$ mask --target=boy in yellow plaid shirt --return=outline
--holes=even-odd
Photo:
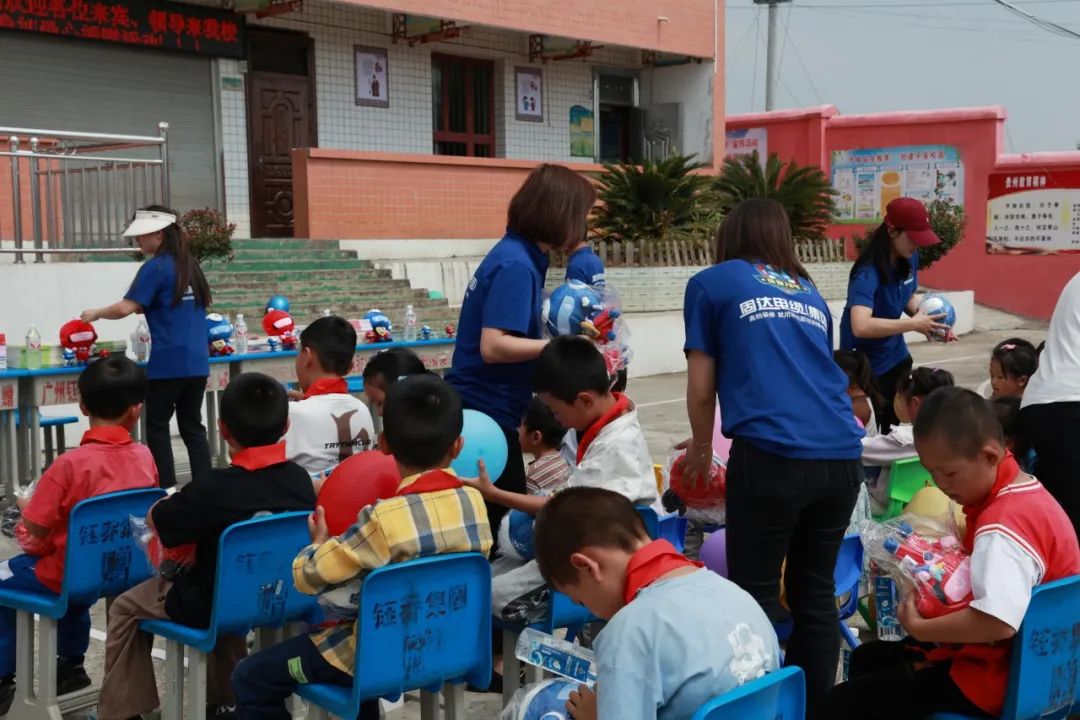
[[[383,406],[384,431],[380,437],[380,450],[394,457],[403,480],[395,497],[378,501],[360,512],[356,522],[342,536],[330,538],[321,507],[309,520],[313,543],[299,553],[292,566],[296,588],[310,595],[345,595],[346,601],[335,600],[335,604],[355,607],[360,581],[369,572],[383,566],[435,554],[469,552],[489,553],[492,543],[484,502],[479,492],[462,484],[448,467],[463,447],[461,400],[450,386],[434,375],[412,376],[390,386]],[[238,719],[292,720],[284,703],[300,683],[351,685],[356,644],[356,622],[350,621],[294,638],[249,657],[238,666],[232,678]],[[359,720],[376,720],[379,716],[377,700],[363,704]]]

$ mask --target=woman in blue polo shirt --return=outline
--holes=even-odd
[[[771,199],[749,199],[741,203],[724,219],[717,241],[718,264],[693,276],[686,287],[684,311],[688,368],[687,404],[692,433],[686,461],[690,477],[699,477],[710,467],[715,406],[719,399],[725,435],[733,439],[727,471],[726,544],[729,578],[751,594],[776,624],[789,620],[779,601],[782,562],[787,559],[786,588],[793,628],[787,650],[787,663],[800,666],[806,674],[809,706],[814,709],[832,687],[840,651],[832,573],[861,482],[861,436],[847,393],[848,379],[833,360],[830,310],[795,255],[788,217],[782,206]]]
[[[567,282],[578,281],[596,287],[604,287],[606,283],[606,273],[604,264],[593,250],[587,239],[582,239],[569,253],[565,278]]]
[[[459,392],[465,408],[475,409],[492,417],[504,432],[509,449],[507,466],[495,484],[505,490],[526,493],[525,472],[517,431],[532,396],[531,377],[533,362],[547,343],[542,338],[541,304],[549,250],[564,248],[585,236],[588,214],[595,200],[595,190],[583,176],[560,165],[543,165],[533,170],[509,203],[506,234],[485,257],[470,280],[461,309],[454,355],[447,379]],[[506,509],[503,505],[487,505],[493,536]]]
[[[919,310],[918,279],[918,248],[939,243],[930,226],[928,211],[921,201],[911,198],[897,198],[888,204],[884,221],[874,232],[870,242],[857,259],[850,273],[847,300],[840,327],[840,349],[861,351],[868,357],[883,401],[875,410],[881,433],[885,434],[898,421],[893,410],[897,382],[911,370],[912,360],[903,333],[913,331],[929,336],[933,330],[947,328],[936,321],[942,316],[930,316]]]
[[[211,462],[206,430],[202,422],[202,407],[209,371],[205,311],[211,303],[211,292],[207,281],[178,225],[176,212],[162,206],[150,206],[136,212],[135,217],[123,234],[124,238],[133,238],[141,253],[149,258],[140,268],[124,299],[105,308],[85,310],[81,319],[91,322],[101,319],[118,320],[135,313],[144,314],[151,333],[151,353],[147,367],[148,387],[145,405],[148,444],[158,468],[160,487],[175,487],[176,479],[170,433],[170,420],[175,412],[181,437],[186,445],[193,479],[201,477],[211,469]]]

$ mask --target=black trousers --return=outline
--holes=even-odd
[[[917,650],[911,648],[918,645],[909,638],[901,642],[873,641],[854,650],[849,667],[849,681],[833,689],[821,716],[830,720],[920,720],[936,713],[952,713],[974,717],[991,717],[966,698],[949,676],[950,663],[926,664]]]
[[[909,356],[886,372],[875,377],[878,389],[882,398],[881,403],[875,405],[875,413],[879,428],[880,434],[887,434],[893,426],[900,423],[894,411],[893,402],[897,389],[897,385],[901,378],[910,373],[913,366],[913,358]]]
[[[170,488],[176,485],[176,478],[170,431],[170,420],[175,412],[181,438],[186,446],[193,478],[203,477],[212,467],[206,429],[202,422],[202,409],[207,383],[207,377],[149,380],[145,406],[147,433],[146,442],[153,456],[158,469],[160,488]]]
[[[839,549],[857,498],[862,471],[858,460],[796,460],[767,453],[737,438],[731,448],[727,474],[727,516],[726,537],[729,578],[755,598],[775,625],[792,620],[793,628],[787,647],[786,664],[802,667],[807,681],[808,717],[828,718],[817,710],[833,685],[840,652],[840,638],[834,592],[834,571]],[[779,602],[781,566],[787,558],[785,581],[790,618]]]
[[[1021,412],[1022,430],[1026,439],[1036,454],[1034,474],[1062,506],[1072,522],[1075,529],[1080,533],[1080,474],[1080,443],[1077,439],[1080,434],[1080,402],[1061,402],[1024,407]]]
[[[300,684],[333,684],[351,687],[353,682],[352,676],[338,669],[325,660],[307,635],[301,635],[259,652],[242,661],[236,668],[231,679],[236,703],[236,717],[242,720],[291,720],[292,716],[284,704]],[[379,720],[379,700],[363,702],[357,720]]]

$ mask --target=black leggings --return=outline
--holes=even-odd
[[[175,413],[180,435],[187,449],[192,479],[198,479],[206,475],[211,469],[211,459],[206,429],[202,422],[202,408],[206,391],[207,377],[149,380],[145,404],[147,432],[146,442],[154,458],[158,470],[160,487],[168,489],[176,486],[176,478],[170,428],[170,420]]]
[[[909,356],[889,370],[875,377],[876,384],[882,399],[880,403],[875,405],[875,412],[880,434],[888,433],[894,425],[899,424],[899,420],[894,411],[893,401],[897,391],[897,386],[901,378],[910,373],[913,365],[913,358]]]
[[[1080,402],[1061,402],[1024,407],[1021,412],[1022,431],[1029,445],[1036,453],[1034,474],[1062,506],[1076,530],[1080,534],[1080,478],[1076,475],[1080,464],[1080,443],[1076,440],[1080,432]]]
[[[923,657],[917,648],[918,644],[909,639],[899,642],[875,641],[862,645],[853,652],[849,670],[850,680],[831,691],[821,717],[831,720],[919,720],[938,713],[954,713],[965,717],[986,718],[991,717],[967,699],[949,676],[950,664],[946,662],[915,666]]]
[[[834,683],[841,646],[834,592],[834,573],[838,552],[856,500],[862,476],[859,460],[803,460],[780,457],[763,451],[738,438],[731,447],[727,478],[727,506],[726,549],[730,579],[753,596],[775,625],[789,620],[779,601],[782,562],[787,561],[785,581],[793,629],[787,647],[786,664],[800,666],[806,675],[809,718],[830,718],[816,711]]]

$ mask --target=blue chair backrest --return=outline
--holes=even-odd
[[[65,567],[62,593],[68,603],[92,604],[102,597],[118,595],[151,577],[152,573],[146,556],[133,541],[129,516],[144,517],[152,505],[165,496],[165,491],[158,488],[150,488],[101,495],[84,500],[75,506],[70,515]]]
[[[1062,720],[1074,712],[1080,712],[1080,575],[1036,587],[1020,630],[1014,640],[1009,686],[1002,717],[1011,720],[1038,718],[1042,720]]]
[[[805,716],[805,681],[802,671],[794,666],[775,671],[728,692],[708,702],[693,715],[691,720],[803,720]]]
[[[353,700],[397,694],[416,689],[438,689],[445,682],[468,682],[485,687],[491,676],[491,571],[486,557],[477,553],[460,553],[427,557],[387,566],[371,572],[363,581],[360,597],[358,638]]]
[[[654,539],[666,539],[681,552],[683,551],[688,523],[686,518],[674,516],[666,516],[662,520],[650,506],[636,506],[635,508],[642,520],[648,535]]]
[[[863,568],[864,549],[859,534],[853,534],[845,537],[840,548],[834,573],[835,593],[838,598],[850,592],[844,607],[840,609],[842,619],[852,617],[857,610],[858,598],[858,585]]]
[[[319,613],[317,600],[296,590],[293,583],[292,564],[299,551],[311,544],[306,512],[289,512],[255,518],[231,525],[220,537],[214,602],[210,627],[218,633],[242,634],[256,627],[280,627],[287,622],[316,620]]]

